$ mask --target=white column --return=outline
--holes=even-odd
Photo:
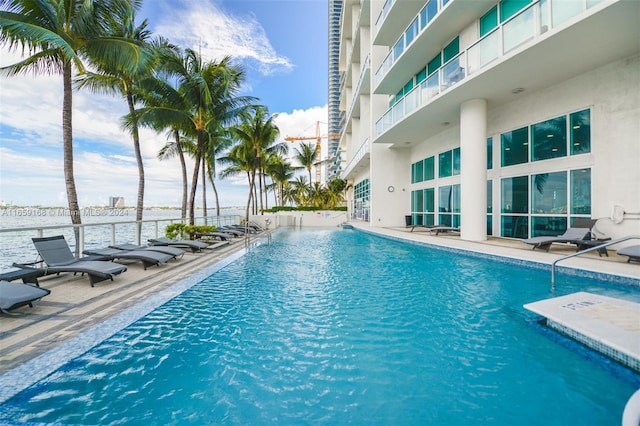
[[[475,99],[464,102],[461,106],[460,115],[460,164],[461,174],[460,178],[461,186],[461,239],[471,241],[483,241],[487,239],[486,228],[487,202],[487,148],[486,144],[487,122],[487,105],[485,99]]]

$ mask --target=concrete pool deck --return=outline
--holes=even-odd
[[[128,270],[111,282],[107,281],[90,286],[88,278],[68,274],[45,276],[40,279],[40,285],[51,290],[51,294],[35,304],[33,308],[23,307],[15,310],[13,315],[0,315],[0,375],[37,357],[126,310],[142,302],[161,291],[229,257],[244,251],[247,247],[243,239],[236,239],[232,244],[199,253],[186,253],[182,259],[157,267],[151,267],[145,271],[139,262],[126,262]],[[574,248],[554,245],[549,253],[531,250],[530,246],[516,240],[493,239],[480,243],[463,241],[457,236],[445,234],[434,236],[426,232],[411,231],[407,228],[370,228],[367,223],[353,222],[353,227],[391,238],[429,244],[448,249],[460,250],[505,257],[519,261],[531,261],[546,265],[563,256],[573,252]],[[614,251],[609,251],[609,257],[600,257],[594,252],[564,261],[560,266],[574,268],[599,274],[614,275],[640,284],[640,264],[626,264],[626,259],[616,255]],[[266,240],[260,236],[255,236],[247,243],[254,244]],[[636,312],[636,319],[640,321],[640,312]],[[561,274],[557,284],[561,286],[562,278]]]

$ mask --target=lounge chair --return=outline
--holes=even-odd
[[[171,246],[176,247],[189,248],[193,253],[198,252],[204,249],[209,247],[209,245],[205,243],[197,241],[189,240],[174,240],[167,238],[158,238],[156,239],[149,239],[148,241],[151,246]]]
[[[545,250],[548,252],[553,243],[566,243],[579,244],[581,241],[590,239],[591,232],[591,228],[571,227],[565,231],[565,233],[559,236],[543,236],[535,237],[523,240],[524,243],[532,245],[532,249],[540,248]]]
[[[96,256],[102,256],[106,260],[113,260],[124,259],[141,261],[145,270],[150,266],[158,266],[166,263],[174,258],[172,255],[148,250],[123,250],[115,248],[103,248],[101,249],[88,249],[83,251],[84,254]]]
[[[455,227],[443,225],[439,225],[433,227],[429,229],[429,232],[433,234],[438,235],[441,233],[445,233],[452,232],[458,233],[460,232],[460,228],[459,227]]]
[[[617,250],[617,254],[623,256],[628,256],[627,263],[629,263],[633,261],[640,262],[640,245],[632,245],[634,246],[630,246]]]
[[[176,247],[162,246],[151,246],[137,245],[129,243],[123,243],[125,244],[111,245],[110,244],[109,248],[113,248],[121,250],[127,250],[131,251],[140,250],[146,250],[158,252],[171,255],[175,259],[181,258],[185,253],[185,251],[181,249]]]
[[[0,283],[0,312],[9,313],[9,311],[19,307],[27,305],[33,307],[32,303],[50,294],[50,290],[23,283],[13,283],[2,280]]]
[[[223,232],[205,232],[203,233],[196,233],[195,236],[197,238],[203,238],[219,239],[222,241],[231,241],[235,236],[229,233]]]
[[[60,234],[59,236],[36,238],[32,238],[35,247],[38,252],[40,260],[30,264],[22,264],[14,263],[14,266],[26,269],[42,270],[46,274],[69,272],[88,274],[92,288],[95,283],[107,280],[113,280],[118,275],[127,270],[126,266],[115,262],[96,260],[83,258],[77,259],[71,251],[64,237]],[[42,263],[46,265],[43,267],[37,267]]]
[[[447,225],[441,224],[436,225],[411,225],[411,229],[410,232],[413,232],[415,228],[423,228],[427,230],[431,233],[435,233],[436,236],[440,233],[453,232],[460,232],[460,229],[457,227],[452,227]]]

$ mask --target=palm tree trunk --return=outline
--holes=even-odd
[[[214,194],[215,203],[216,207],[216,216],[220,216],[220,211],[219,200],[214,178],[214,172],[210,166],[208,166],[207,169],[209,178]]]
[[[203,202],[203,215],[205,222],[205,226],[206,224],[207,210],[206,189],[206,164],[204,156],[202,158],[202,184],[203,188],[202,192]]]
[[[126,95],[128,105],[133,124],[132,133],[133,142],[135,155],[137,163],[139,179],[138,184],[138,192],[136,208],[136,221],[140,222],[143,218],[143,206],[145,183],[144,169],[140,146],[138,127],[133,98],[133,95],[129,90]],[[136,225],[141,228],[141,222]]]
[[[81,217],[75,183],[74,172],[72,124],[72,66],[70,60],[64,60],[63,69],[63,109],[62,113],[63,125],[63,164],[67,197],[71,220],[73,225],[81,224]],[[74,226],[74,233],[76,241],[75,247],[76,257],[80,255],[79,232],[79,228]]]
[[[185,218],[187,210],[187,200],[188,186],[186,166],[184,155],[180,141],[180,135],[178,130],[174,128],[174,133],[176,144],[176,149],[178,153],[181,168],[183,187],[182,195],[181,214],[181,218]]]
[[[192,178],[192,183],[189,200],[189,225],[195,225],[195,202],[197,185],[199,172],[199,168],[202,156],[202,149],[204,137],[203,131],[199,130],[198,131],[196,150],[194,161],[194,170]]]
[[[249,183],[249,191],[245,214],[245,219],[248,223],[249,217],[249,210],[251,203],[252,199],[253,191],[252,189],[253,185],[252,173],[248,172],[247,171]]]

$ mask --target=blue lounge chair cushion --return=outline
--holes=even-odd
[[[7,313],[9,311],[16,308],[27,305],[32,306],[32,302],[50,294],[50,290],[22,283],[13,283],[6,281],[0,281],[0,311]]]

